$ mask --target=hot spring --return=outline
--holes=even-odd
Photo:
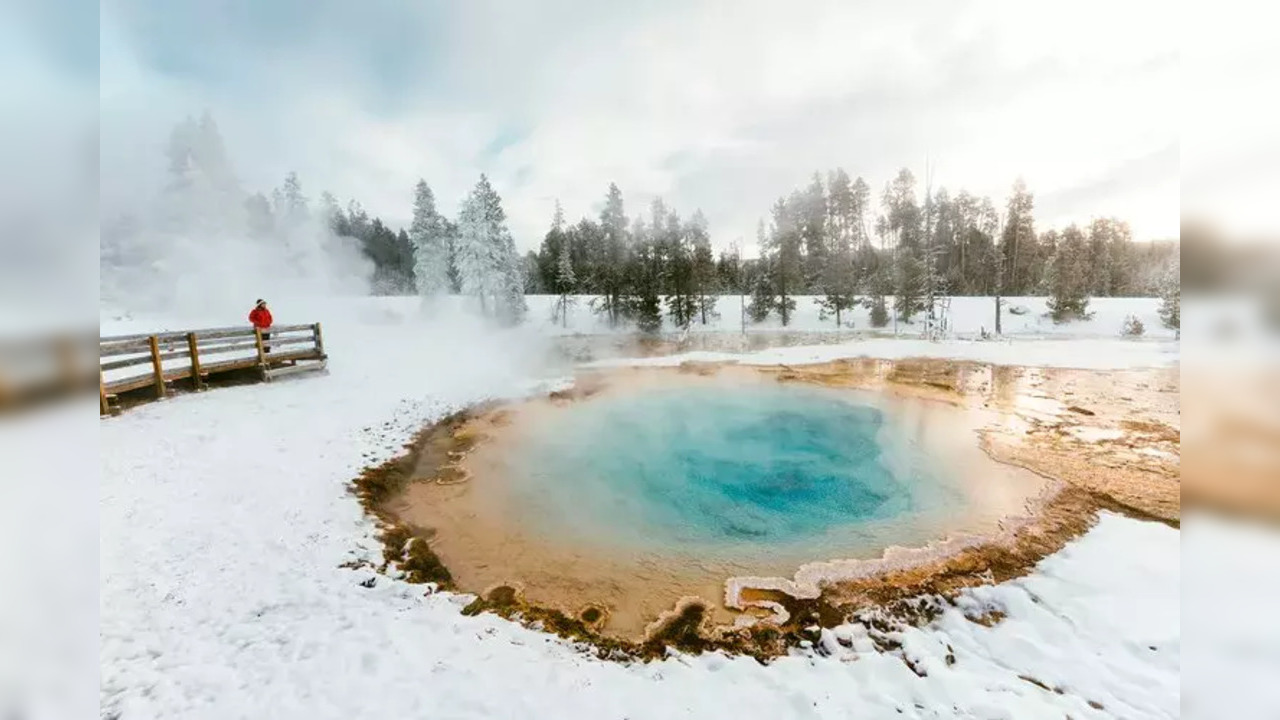
[[[922,547],[949,537],[994,531],[1001,519],[1018,514],[1045,483],[1031,473],[993,461],[979,447],[976,430],[992,418],[973,408],[891,393],[777,382],[748,369],[706,376],[668,371],[622,371],[605,377],[597,391],[571,401],[546,398],[515,404],[472,420],[462,432],[475,446],[456,464],[461,481],[411,484],[398,514],[415,526],[433,530],[431,544],[462,588],[476,593],[501,584],[518,587],[529,601],[576,613],[588,605],[608,609],[607,632],[631,637],[682,598],[694,596],[711,601],[718,621],[732,619],[721,605],[726,579],[740,576],[791,577],[803,563],[876,558],[892,547]]]
[[[942,511],[964,500],[958,489],[946,480],[944,459],[929,455],[900,416],[845,393],[800,387],[762,384],[730,389],[715,386],[660,389],[638,396],[603,397],[535,427],[512,452],[510,500],[526,512],[531,525],[573,541],[634,551],[689,552],[714,558],[782,550],[794,551],[855,539],[872,528],[903,517]]]

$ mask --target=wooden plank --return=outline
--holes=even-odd
[[[325,356],[314,349],[309,349],[283,353],[272,353],[267,356],[267,360],[268,364],[276,364],[281,362],[303,360],[321,360],[326,359]]]
[[[264,340],[264,346],[268,348],[274,348],[289,345],[307,345],[314,346],[315,338],[311,336],[293,337],[288,337],[277,339],[272,332],[272,336],[270,340]]]
[[[162,361],[188,358],[190,354],[188,350],[185,347],[184,349],[161,353],[160,357]]]
[[[326,363],[322,362],[301,364],[271,369],[268,372],[272,379],[276,379],[287,376],[299,373],[321,371],[326,368]]]
[[[215,374],[240,369],[260,367],[258,361],[255,356],[248,357],[202,364],[202,375],[206,377]]]
[[[99,378],[100,392],[100,415],[105,416],[109,415],[109,406],[106,393],[104,380],[101,370],[100,372]]]
[[[323,355],[324,353],[323,336],[322,338],[321,324],[318,322],[313,325],[313,334],[316,349]]]
[[[100,363],[100,370],[105,371],[114,370],[133,366],[146,365],[151,363],[151,358],[146,355],[119,360]]]
[[[312,330],[312,325],[306,324],[299,325],[274,325],[266,330],[273,334],[279,332],[283,332],[308,331]]]
[[[186,337],[187,330],[169,331],[111,336],[100,336],[100,343],[111,343],[123,341],[145,341],[154,335],[159,339],[169,339]],[[225,326],[217,328],[195,329],[202,336],[216,337],[221,333],[230,333],[251,334],[252,326]]]
[[[250,340],[218,343],[202,344],[199,348],[199,352],[206,354],[210,354],[253,349],[257,348],[257,342],[254,338]]]
[[[113,336],[100,336],[100,344],[112,344],[124,342],[147,342],[151,337],[155,336],[159,339],[174,334],[174,331],[166,331],[157,333],[146,333],[132,334]]]
[[[100,357],[107,357],[131,354],[144,353],[149,352],[149,343],[146,339],[141,341],[131,341],[127,343],[113,344],[104,344],[100,345],[99,352]]]
[[[251,325],[242,327],[207,329],[195,329],[201,339],[242,338],[252,338],[254,329]]]
[[[266,368],[265,349],[263,345],[263,340],[261,328],[254,327],[254,332],[256,343],[257,356],[261,370],[262,379],[266,381],[270,379],[266,372]]]
[[[191,371],[189,367],[185,366],[184,367],[167,371],[165,373],[165,381],[171,381],[185,379],[191,376]]]
[[[194,387],[197,391],[204,390],[203,381],[201,377],[201,372],[198,347],[198,340],[196,332],[187,333],[188,351],[191,365],[190,372],[190,376],[193,380]]]
[[[147,387],[153,385],[154,380],[149,374],[140,376],[105,382],[105,388],[106,394],[113,395]]]
[[[166,397],[166,391],[163,371],[157,338],[153,336],[149,339],[156,389],[156,395],[158,399]]]

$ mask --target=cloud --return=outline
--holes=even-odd
[[[1145,174],[1126,173],[1125,165],[1178,143],[1177,17],[1161,4],[970,2],[889,3],[824,0],[621,4],[555,1],[545,3],[233,2],[215,12],[157,0],[109,0],[103,4],[104,172],[120,179],[110,204],[119,206],[154,185],[163,131],[183,113],[214,110],[248,188],[274,186],[287,170],[298,170],[310,195],[326,188],[400,224],[408,220],[411,185],[421,175],[433,185],[445,211],[452,211],[480,172],[487,172],[504,199],[517,241],[525,249],[537,246],[558,197],[571,216],[596,213],[609,181],[621,185],[633,215],[659,194],[687,215],[699,207],[708,215],[716,244],[754,238],[756,221],[776,198],[837,164],[865,177],[877,191],[899,166],[910,165],[922,179],[927,156],[937,183],[1003,198],[1017,175],[1025,176],[1054,223],[1106,212],[1131,219],[1139,239],[1177,233],[1177,196],[1151,190],[1177,183],[1177,168],[1162,165]],[[1111,177],[1096,209],[1077,191]]]

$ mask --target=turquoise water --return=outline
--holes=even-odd
[[[794,386],[755,385],[729,388],[711,387],[665,389],[644,394],[598,398],[569,407],[527,436],[513,458],[512,499],[527,522],[582,542],[668,549],[674,546],[778,546],[847,534],[956,503],[958,493],[942,481],[941,467],[921,452],[909,429],[892,417],[892,410],[851,401],[849,394]]]

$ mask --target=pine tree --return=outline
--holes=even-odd
[[[854,255],[850,233],[838,222],[835,226],[829,234],[829,245],[825,253],[826,257],[821,276],[821,286],[824,291],[824,297],[819,302],[821,309],[820,316],[823,320],[834,314],[837,328],[843,325],[842,315],[857,304],[857,277]]]
[[[697,303],[694,291],[694,273],[693,248],[686,227],[681,221],[677,213],[673,209],[668,216],[662,244],[662,254],[665,261],[665,274],[667,316],[675,327],[685,331],[691,324],[697,312]]]
[[[761,255],[745,272],[743,281],[752,298],[745,311],[754,323],[762,323],[776,307],[776,298],[773,287],[774,274],[769,253],[769,243],[763,219],[757,225],[757,246]]]
[[[1180,255],[1175,253],[1161,279],[1159,291],[1161,303],[1158,311],[1162,324],[1166,327],[1180,332]]]
[[[417,292],[424,297],[432,297],[448,293],[451,285],[449,278],[449,249],[444,220],[436,210],[434,195],[425,180],[419,180],[415,188],[412,223],[407,234],[413,249],[413,266]]]
[[[481,312],[487,315],[491,313],[504,323],[513,324],[520,322],[527,308],[524,301],[522,263],[506,225],[500,198],[483,173],[475,187],[462,204],[458,225],[457,263],[462,292],[479,300]]]
[[[1013,187],[1013,192],[1008,201],[1004,228],[1000,249],[1004,281],[1003,294],[1025,295],[1036,280],[1033,265],[1037,252],[1033,213],[1035,200],[1022,179],[1018,178]]]
[[[933,194],[931,187],[927,187],[924,217],[925,226],[923,231],[924,245],[922,249],[923,277],[922,288],[923,302],[926,319],[925,336],[931,340],[938,340],[946,333],[945,302],[945,262],[950,253],[951,233],[950,220],[947,216],[950,211],[950,202],[944,188]]]
[[[883,294],[877,294],[871,299],[870,312],[870,323],[873,328],[882,328],[888,325],[890,318],[885,297]]]
[[[803,292],[803,263],[802,238],[795,211],[802,205],[801,196],[794,194],[790,200],[780,198],[773,207],[773,222],[770,233],[761,243],[762,256],[769,270],[769,283],[777,299],[769,305],[778,311],[784,327],[788,325],[796,305],[793,295],[798,292]]]
[[[657,240],[651,234],[638,241],[630,262],[631,270],[629,274],[633,282],[631,291],[627,298],[627,314],[635,320],[637,327],[642,333],[651,334],[658,333],[662,326],[661,301],[660,291],[662,280],[662,259]]]
[[[630,243],[628,235],[628,220],[625,214],[622,194],[616,183],[610,183],[600,218],[599,262],[596,277],[600,296],[596,310],[607,315],[611,326],[616,326],[623,315],[624,297],[626,293],[625,267]]]
[[[1048,264],[1045,281],[1050,296],[1047,303],[1051,317],[1056,324],[1073,319],[1083,319],[1089,316],[1087,311],[1089,282],[1087,263],[1088,251],[1085,234],[1078,226],[1072,225],[1062,232],[1055,251]]]
[[[793,199],[793,212],[804,258],[803,288],[797,288],[801,293],[820,289],[827,258],[828,198],[820,175],[815,171],[809,185],[798,198]]]
[[[753,322],[758,323],[763,322],[777,307],[777,299],[771,279],[774,275],[770,260],[762,258],[756,265],[755,272],[751,274],[751,299],[746,310],[747,314]]]
[[[904,167],[886,188],[882,200],[884,210],[885,230],[895,237],[893,290],[896,316],[909,323],[914,315],[925,307],[923,299],[926,269],[924,263],[922,241],[922,213],[915,199],[915,176]]]
[[[707,221],[701,210],[696,210],[692,217],[686,231],[692,250],[692,296],[701,325],[706,325],[709,319],[714,319],[719,316],[715,309],[717,300],[717,269],[711,246]]]
[[[570,308],[574,303],[574,294],[576,290],[576,278],[572,267],[571,250],[567,242],[560,242],[555,281],[555,288],[558,295],[555,307],[555,314],[559,316],[563,327],[567,327],[567,314]],[[553,232],[563,225],[563,215],[557,202],[557,212],[553,224]]]

